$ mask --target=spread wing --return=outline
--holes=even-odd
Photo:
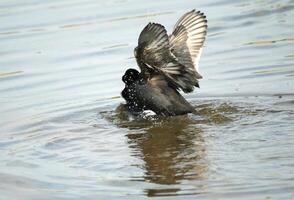
[[[205,15],[198,11],[192,10],[181,17],[176,24],[173,33],[168,37],[166,30],[162,25],[155,23],[150,23],[144,28],[139,37],[138,46],[135,50],[135,56],[143,74],[155,72],[162,73],[173,87],[177,89],[181,89],[185,92],[193,92],[194,86],[199,87],[198,80],[202,78],[198,71],[198,64],[207,30],[207,21]]]
[[[138,43],[138,47],[135,50],[135,55],[138,63],[140,67],[143,71],[147,68],[151,68],[155,70],[158,70],[163,67],[166,63],[175,61],[175,56],[171,55],[169,42],[169,38],[167,34],[166,30],[162,25],[155,23],[149,23],[142,31],[139,37]]]
[[[186,67],[186,71],[190,71],[192,82],[189,84],[193,84],[198,86],[198,79],[201,79],[202,77],[199,73],[198,69],[199,64],[198,64],[200,57],[202,49],[204,43],[207,30],[207,21],[205,15],[199,11],[192,10],[181,17],[175,25],[173,33],[169,37],[170,41],[170,45],[171,51],[177,59],[179,63],[180,63]]]
[[[159,73],[163,75],[168,81],[170,85],[177,89],[181,88],[185,92],[191,92],[196,82],[192,79],[194,71],[188,70],[183,64],[179,63],[177,58],[172,54],[170,45],[169,38],[165,29],[162,25],[155,23],[149,23],[143,30],[139,36],[138,45],[135,49],[135,56],[138,64],[143,74],[148,73]]]

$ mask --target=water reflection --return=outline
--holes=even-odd
[[[126,136],[128,140],[129,147],[132,151],[132,155],[140,159],[144,162],[140,168],[144,169],[144,174],[143,179],[148,182],[165,185],[176,185],[180,183],[184,180],[196,180],[205,178],[205,172],[207,171],[208,165],[205,161],[206,150],[205,149],[205,141],[203,137],[203,129],[197,125],[201,121],[188,115],[179,116],[167,118],[145,119],[143,118],[134,118],[130,121],[130,115],[125,112],[123,104],[117,108],[116,114],[109,118],[113,122],[115,122],[117,126],[129,129],[129,133]],[[145,191],[148,196],[161,196],[167,193],[176,193],[181,189],[174,186],[171,188],[150,188]],[[104,116],[110,116],[108,113]]]
[[[142,177],[146,182],[158,184],[166,187],[157,187],[145,189],[146,196],[157,196],[174,195],[182,190],[181,183],[186,180],[205,180],[209,165],[206,158],[206,144],[204,136],[206,131],[201,127],[210,124],[224,125],[232,122],[237,113],[241,113],[250,115],[251,113],[235,105],[231,105],[225,102],[215,100],[206,102],[198,101],[195,108],[199,114],[195,115],[193,114],[171,117],[160,117],[156,116],[152,118],[136,117],[126,111],[126,106],[122,104],[118,106],[115,112],[101,112],[103,117],[120,128],[124,128],[128,129],[128,134],[126,134],[128,144],[133,156],[140,159],[143,163],[138,166],[145,171]]]
[[[148,128],[142,133],[137,134],[135,133],[131,133],[127,135],[130,147],[136,152],[136,156],[140,157],[144,162],[145,176],[145,180],[155,183],[164,184],[175,184],[184,179],[198,179],[202,177],[206,167],[197,161],[202,160],[205,153],[204,142],[201,129],[196,127],[188,126],[192,124],[187,116],[182,116],[171,119],[153,127]]]

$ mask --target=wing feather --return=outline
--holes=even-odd
[[[207,30],[207,21],[205,15],[199,11],[192,10],[181,17],[175,25],[174,30],[170,38],[170,42],[171,50],[178,59],[180,63],[194,72],[194,79],[200,79],[203,77],[199,73],[198,67],[199,65],[198,63],[199,61]]]
[[[176,23],[175,28],[171,36],[168,36],[165,28],[161,25],[157,23],[149,23],[142,31],[139,37],[138,45],[135,49],[135,56],[138,64],[143,74],[149,74],[153,72],[160,73],[167,79],[170,85],[176,89],[181,89],[185,92],[192,92],[195,86],[199,87],[198,80],[203,77],[198,72],[198,62],[201,52],[202,47],[204,42],[207,28],[206,21],[204,14],[193,10],[193,11],[187,13]]]
[[[142,31],[139,37],[137,49],[136,47],[135,52],[135,56],[137,60],[138,64],[142,71],[146,71],[146,67],[150,66],[154,69],[161,68],[162,66],[167,60],[172,59],[172,57],[170,54],[170,50],[169,39],[166,30],[162,25],[155,23],[149,23]]]

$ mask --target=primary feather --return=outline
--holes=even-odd
[[[198,80],[202,78],[198,71],[198,63],[205,38],[207,26],[207,22],[203,13],[192,10],[181,17],[176,24],[172,33],[169,37],[166,30],[162,25],[155,23],[149,23],[142,31],[139,37],[138,45],[135,49],[135,56],[138,64],[143,74],[150,75],[148,74],[157,73],[162,74],[174,88],[181,89],[185,92],[193,92],[194,86],[199,87]]]

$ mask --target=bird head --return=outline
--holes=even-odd
[[[123,76],[122,79],[123,82],[128,85],[131,84],[137,80],[138,80],[139,76],[139,72],[135,69],[130,68],[130,69],[127,70]]]

